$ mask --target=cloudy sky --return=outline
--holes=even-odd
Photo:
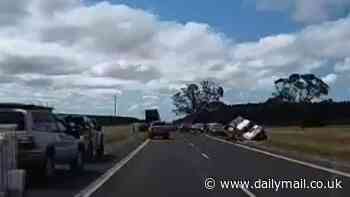
[[[186,0],[116,0],[106,1],[84,0],[0,0],[0,102],[23,102],[55,106],[57,112],[100,114],[113,114],[113,95],[118,95],[119,114],[143,117],[143,109],[157,107],[165,119],[173,118],[170,96],[184,84],[205,79],[214,79],[225,87],[226,93],[224,100],[230,103],[258,102],[266,100],[273,90],[273,81],[279,77],[285,77],[294,72],[316,74],[331,85],[331,97],[337,100],[349,100],[350,64],[350,0],[224,0],[220,1]]]

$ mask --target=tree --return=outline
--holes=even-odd
[[[329,86],[319,78],[312,74],[293,74],[286,78],[280,78],[274,82],[276,91],[277,92],[273,92],[274,100],[278,100],[284,102],[303,102],[308,103],[320,100],[322,96],[328,95],[329,90]]]
[[[215,82],[207,80],[203,80],[198,84],[187,84],[186,87],[180,89],[180,91],[173,95],[172,98],[175,109],[173,110],[177,115],[184,114],[191,114],[199,111],[206,108],[210,103],[218,101],[223,97],[224,93],[224,89],[216,84]]]

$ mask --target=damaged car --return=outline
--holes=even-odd
[[[231,121],[225,128],[225,132],[230,140],[236,141],[237,140],[243,141],[246,140],[266,140],[267,138],[266,132],[264,128],[264,127],[258,125],[253,123],[253,122],[240,116],[238,116],[238,117]]]

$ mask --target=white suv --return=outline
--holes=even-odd
[[[4,132],[9,125],[13,125],[16,131],[7,131],[10,132],[15,132],[18,142],[18,167],[27,169],[30,168],[40,169],[44,175],[48,177],[54,174],[56,164],[68,164],[72,170],[76,172],[82,170],[84,166],[84,146],[79,140],[66,133],[67,131],[65,127],[61,122],[57,121],[55,117],[52,113],[52,109],[40,106],[16,104],[0,104],[0,129]]]

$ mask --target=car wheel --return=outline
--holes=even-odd
[[[92,161],[94,157],[94,148],[92,142],[89,142],[88,147],[86,154],[86,157],[88,161]]]
[[[55,172],[55,165],[54,161],[53,156],[47,156],[45,163],[44,174],[45,177],[49,178],[53,176],[54,176]]]
[[[72,171],[76,173],[83,171],[84,169],[85,162],[84,161],[84,152],[81,150],[79,150],[77,155],[75,159],[74,160],[70,165],[71,172]]]
[[[170,138],[169,134],[165,135],[162,137],[165,139],[169,139]]]
[[[104,142],[103,135],[101,138],[100,147],[97,152],[98,159],[99,158],[103,158],[104,154]]]

